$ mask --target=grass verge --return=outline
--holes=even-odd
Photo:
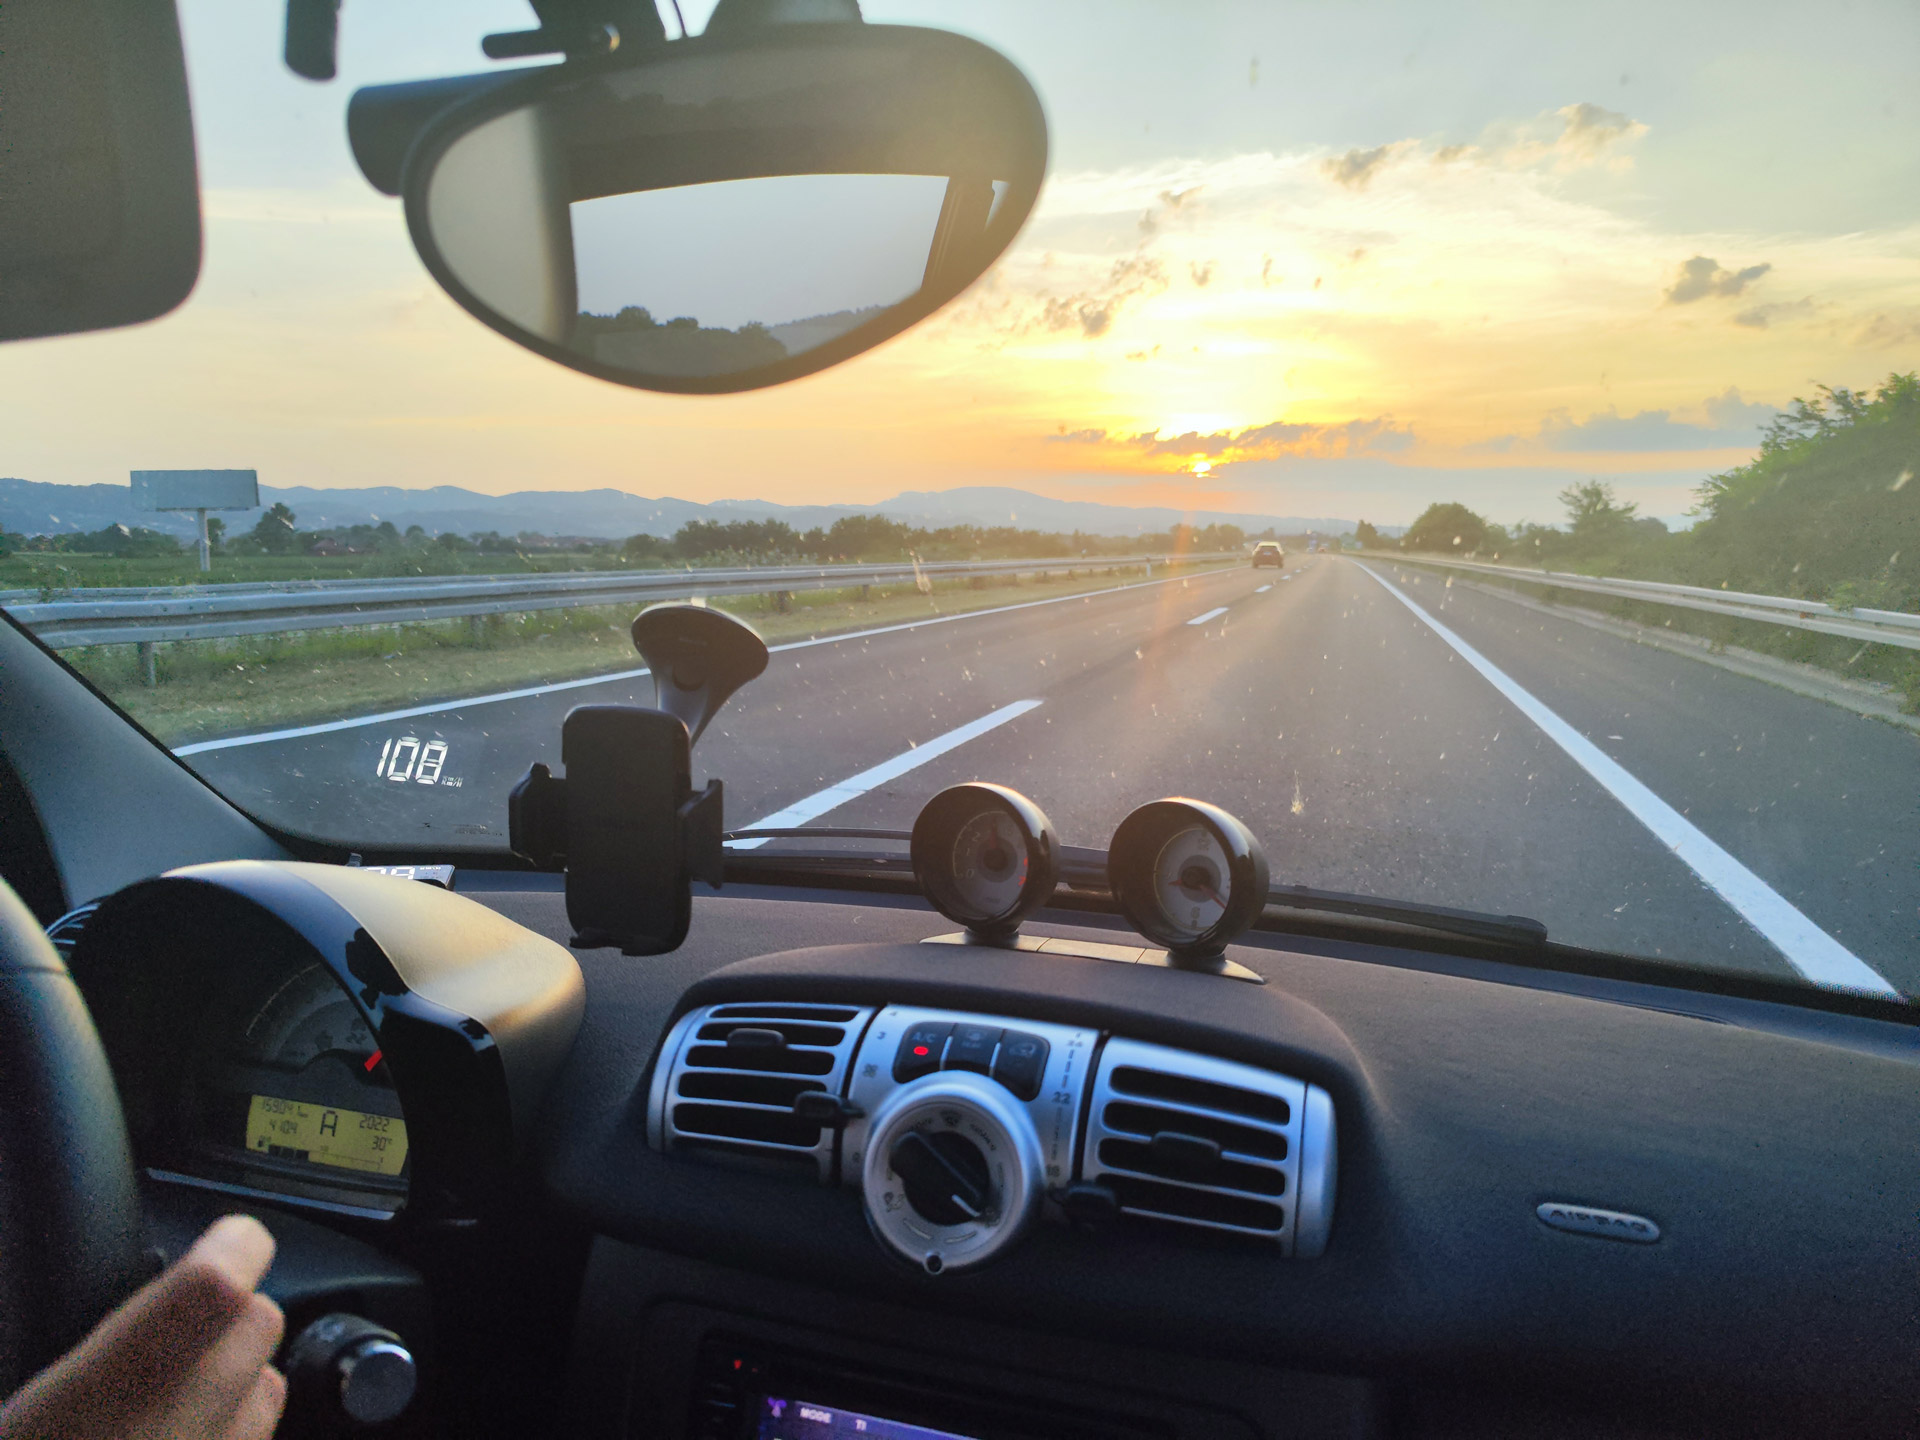
[[[63,657],[160,740],[170,745],[419,705],[635,668],[641,664],[628,635],[634,607],[589,607],[396,626],[370,626],[218,640],[170,642],[156,646],[157,685],[145,685],[135,645],[79,647]],[[1103,590],[1147,579],[1143,566],[1075,571],[1071,578],[975,577],[937,581],[931,595],[899,587],[792,592],[784,610],[773,595],[718,597],[708,603],[748,621],[770,643]],[[1219,566],[1193,566],[1182,571],[1194,575]]]

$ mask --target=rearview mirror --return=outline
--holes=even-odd
[[[505,336],[568,367],[640,389],[724,394],[775,384],[834,365],[899,333],[961,292],[1003,252],[1032,209],[1045,167],[1046,127],[1035,92],[1013,64],[983,45],[940,30],[834,23],[762,27],[750,33],[678,41],[621,64],[618,55],[534,70],[478,91],[434,118],[410,148],[401,180],[409,229],[428,270],[459,304]]]

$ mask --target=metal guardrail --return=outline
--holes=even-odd
[[[200,586],[82,590],[44,601],[38,591],[0,592],[0,604],[53,648],[231,637],[312,629],[410,623],[574,607],[650,602],[664,599],[914,583],[915,565],[898,563],[699,569],[240,583]],[[1169,563],[1166,555],[1063,557],[1033,560],[921,562],[919,572],[933,578],[1087,572]],[[1245,559],[1238,551],[1176,557],[1176,563],[1189,564]]]
[[[1380,561],[1483,574],[1501,579],[1683,608],[1732,618],[1791,627],[1861,641],[1920,650],[1920,614],[1869,609],[1839,610],[1823,602],[1661,582],[1589,576],[1387,551],[1362,553],[1363,557]]]

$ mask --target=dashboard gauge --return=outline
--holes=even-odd
[[[1217,957],[1228,943],[1252,924],[1264,907],[1269,886],[1268,864],[1256,839],[1242,823],[1223,810],[1203,802],[1176,798],[1157,801],[1131,812],[1116,830],[1108,851],[1109,885],[1122,911],[1139,932],[1181,958]]]
[[[963,925],[977,938],[1002,941],[1016,933],[1021,922],[1051,897],[1057,880],[1059,843],[1050,821],[1030,799],[1004,786],[975,782],[949,788],[931,799],[917,817],[911,837],[912,866],[923,891],[941,913]]]
[[[1196,938],[1216,926],[1226,913],[1233,886],[1222,845],[1211,829],[1199,824],[1177,831],[1162,847],[1153,867],[1153,894],[1159,908],[1184,934]]]
[[[293,862],[230,861],[188,868],[134,884],[102,901],[75,942],[69,962],[111,1056],[137,1163],[158,1180],[375,1220],[464,1224],[492,1209],[509,1184],[517,1146],[573,1040],[585,1002],[578,964],[565,949],[467,898],[438,887],[349,867]]]
[[[396,1180],[406,1176],[407,1132],[381,1049],[365,1016],[326,967],[314,962],[287,975],[244,1022],[228,1056],[206,1077],[216,1110],[241,1126],[225,1125],[222,1141],[243,1144],[249,1163],[323,1167],[345,1181],[375,1177]]]

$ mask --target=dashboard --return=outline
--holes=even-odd
[[[1265,866],[1221,811],[1161,801],[1112,847],[1119,917],[1055,908],[1049,826],[1014,794],[976,785],[913,836],[923,897],[740,885],[696,900],[690,940],[666,957],[568,949],[567,895],[557,878],[460,872],[458,891],[337,866],[242,861],[188,868],[123,890],[61,929],[119,1077],[139,1161],[152,1185],[315,1217],[394,1251],[427,1255],[464,1226],[498,1236],[496,1261],[577,1244],[577,1271],[548,1258],[539,1283],[563,1284],[571,1433],[787,1439],[848,1434],[1000,1440],[1076,1435],[1458,1434],[1525,1412],[1552,1433],[1793,1433],[1844,1416],[1848,1433],[1902,1433],[1920,1386],[1912,1292],[1920,1117],[1914,1031],[1896,1022],[1375,944],[1243,930],[1235,897]]]

